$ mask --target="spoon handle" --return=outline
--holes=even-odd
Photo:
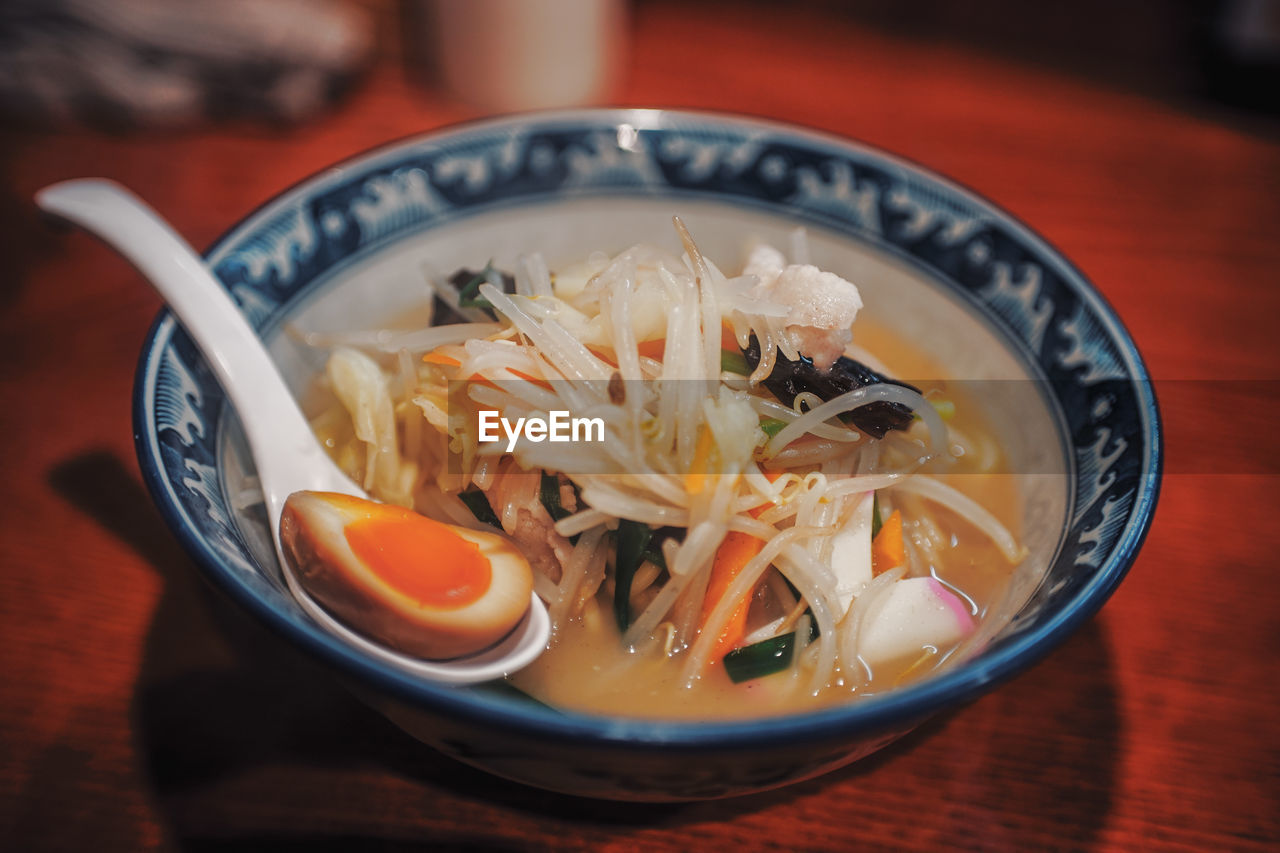
[[[413,659],[372,641],[346,627],[310,598],[298,581],[281,546],[280,519],[285,499],[294,491],[312,489],[368,497],[324,452],[263,344],[226,291],[189,244],[142,201],[122,186],[102,179],[81,179],[55,184],[36,193],[37,206],[97,235],[133,264],[160,293],[203,352],[241,419],[256,465],[284,578],[299,605],[312,619],[347,646],[393,667],[397,672],[444,683],[467,684],[499,678],[528,664],[544,650],[550,633],[550,619],[536,592],[531,594],[531,607],[521,624],[499,644],[479,654],[447,662]]]
[[[36,203],[44,210],[93,232],[132,263],[163,297],[204,354],[236,410],[256,459],[272,525],[277,524],[284,499],[295,489],[313,487],[319,473],[335,468],[320,447],[267,350],[227,292],[188,243],[143,201],[122,186],[103,179],[77,179],[52,185],[36,193]]]

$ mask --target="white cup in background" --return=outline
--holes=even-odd
[[[431,47],[445,84],[456,97],[497,112],[603,103],[611,96],[625,58],[626,0],[432,0],[430,7],[433,38]]]

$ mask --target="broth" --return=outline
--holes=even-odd
[[[946,666],[959,644],[877,666],[867,684],[849,685],[842,673],[816,693],[810,692],[804,672],[795,668],[735,685],[717,661],[696,683],[687,686],[680,671],[657,648],[633,652],[624,647],[604,589],[585,606],[583,613],[559,626],[550,648],[531,665],[507,678],[511,684],[547,705],[584,712],[621,716],[676,719],[743,719],[815,709],[871,695],[925,678]],[[971,600],[979,620],[1002,598],[1014,568],[993,543],[950,510],[935,506],[929,513],[954,542],[935,569],[938,578]],[[1018,536],[1018,491],[1013,476],[977,472],[977,460],[960,458],[940,478],[987,508]],[[855,342],[880,356],[896,377],[945,377],[945,373],[927,357],[867,316],[858,318]],[[957,407],[950,425],[960,432],[995,443],[994,432],[978,407],[967,400],[962,389],[937,381],[919,384],[945,390]]]
[[[794,493],[784,502],[755,465],[785,467],[778,457],[760,462],[769,447],[748,443],[734,474],[729,500],[764,500],[763,504],[735,504],[741,507],[728,513],[734,522],[763,531],[755,535],[762,544],[766,536],[779,538],[778,551],[746,561],[767,574],[753,576],[742,564],[738,567],[753,586],[743,588],[751,604],[746,629],[736,637],[737,647],[776,640],[788,630],[797,638],[811,617],[819,640],[796,654],[793,664],[780,672],[732,681],[721,649],[711,648],[728,623],[716,623],[706,608],[713,605],[719,613],[738,600],[724,592],[704,603],[702,589],[691,583],[692,593],[685,595],[684,578],[712,574],[712,556],[718,558],[728,522],[717,521],[716,538],[702,537],[710,546],[694,543],[695,504],[705,512],[714,505],[717,486],[706,486],[703,479],[711,469],[663,467],[659,474],[678,490],[685,521],[653,521],[653,508],[663,500],[660,489],[634,505],[614,503],[611,511],[604,509],[611,475],[596,475],[596,492],[591,492],[591,478],[546,461],[533,464],[510,452],[486,472],[478,454],[456,471],[455,460],[466,453],[457,449],[459,440],[448,405],[454,405],[454,383],[479,381],[488,397],[511,393],[491,380],[510,381],[511,358],[527,358],[518,364],[520,381],[538,383],[549,394],[559,393],[547,381],[531,376],[556,358],[532,344],[537,336],[524,327],[520,344],[511,328],[506,336],[489,331],[462,344],[457,339],[441,345],[438,341],[464,327],[435,327],[429,332],[436,343],[411,357],[405,349],[381,357],[381,378],[358,389],[366,428],[381,416],[380,437],[357,437],[353,414],[342,410],[353,403],[319,384],[312,396],[313,426],[340,465],[367,485],[378,499],[412,505],[421,513],[449,523],[474,526],[478,521],[499,526],[516,541],[530,520],[519,515],[531,509],[546,519],[526,552],[535,569],[535,588],[548,602],[556,628],[551,646],[536,662],[509,678],[510,685],[551,706],[592,713],[637,717],[683,719],[758,717],[811,709],[879,693],[928,676],[969,650],[965,645],[969,632],[953,629],[968,618],[956,615],[959,608],[980,623],[1006,592],[1016,564],[1020,501],[1014,477],[996,472],[1004,470],[998,435],[962,382],[948,384],[946,372],[915,345],[875,322],[873,305],[855,320],[855,344],[884,366],[884,373],[918,387],[918,391],[884,376],[853,388],[867,387],[887,395],[886,400],[910,399],[910,403],[886,402],[887,407],[899,406],[897,425],[885,428],[892,440],[869,451],[870,474],[897,476],[901,459],[912,460],[930,446],[937,454],[942,421],[927,397],[940,397],[953,406],[947,428],[952,446],[959,444],[966,452],[945,467],[936,460],[915,473],[928,473],[941,490],[949,486],[994,516],[982,530],[960,498],[931,498],[907,488],[879,485],[863,487],[851,497],[875,489],[892,508],[902,512],[907,558],[900,553],[887,578],[866,561],[873,533],[863,539],[833,538],[835,531],[844,533],[855,517],[855,504],[867,520],[877,513],[868,498],[849,501],[827,497],[826,490],[854,471],[853,457],[873,445],[866,437],[878,435],[871,427],[858,427],[858,444],[839,445],[830,433],[842,429],[832,415],[848,408],[807,416],[803,409],[785,412],[788,417],[811,424],[798,424],[791,432],[802,429],[801,438],[816,440],[804,446],[828,455],[831,478],[814,476],[817,466],[791,462],[789,485],[811,490],[807,509],[794,509],[805,501]],[[951,623],[946,641],[916,645],[901,641],[881,646],[873,667],[864,663],[860,650],[851,664],[840,663],[846,649],[861,650],[867,624],[889,623],[893,629],[904,623],[880,619],[896,587],[896,578],[909,567],[911,578],[934,577],[938,583],[917,581],[912,590],[930,589],[912,599],[918,607],[933,607],[932,615],[921,610],[895,611],[895,615],[925,613],[920,624],[937,624],[949,608],[956,623]],[[644,581],[653,585],[631,597],[615,596],[618,554],[609,552],[622,537],[622,524],[641,525],[656,538],[661,529],[682,529],[681,536],[672,536],[667,555],[701,554],[685,562],[699,568],[679,575],[647,552],[643,565],[649,572]],[[698,398],[697,438],[728,459],[734,444],[723,440],[720,431],[730,434],[746,425],[750,442],[770,442],[763,422],[772,418],[765,409],[752,410],[746,394],[725,387],[709,400]],[[814,586],[825,579],[807,571],[803,560],[786,554],[781,543],[791,531],[794,523],[794,537],[811,564],[821,569],[817,549],[844,547],[855,541],[865,543],[841,554],[840,565],[862,561],[866,579],[878,575],[883,584],[859,587],[835,569],[836,560],[822,556],[835,587]],[[692,453],[692,444],[681,444],[680,431],[667,429],[666,446],[643,434],[639,421],[617,427],[624,439],[672,461],[683,451],[682,464],[714,465],[701,449]],[[624,367],[621,350],[614,352],[611,343],[574,356],[612,373],[608,394],[595,398],[595,405],[613,405],[619,413],[627,394],[613,387]],[[633,337],[632,365],[646,357],[663,369],[682,357],[662,350],[668,338],[644,340],[661,346],[645,350]],[[547,306],[527,294],[506,298],[491,285],[486,296],[501,313],[520,313],[520,305]],[[886,593],[878,599],[868,594],[865,621],[855,624],[856,604],[845,619],[849,598],[873,587]],[[554,519],[594,513],[598,516],[574,533],[556,531]],[[791,517],[777,509],[772,521],[762,522],[744,507],[770,507],[791,506]],[[548,516],[546,477],[551,478],[556,507],[565,514]],[[862,402],[840,403],[825,394],[806,404],[810,408],[827,403],[857,408]],[[733,419],[716,420],[728,394],[728,407],[739,406]],[[725,354],[739,348],[740,344],[720,343],[721,371],[735,371],[723,366]],[[428,324],[415,315],[411,323],[395,322],[387,328],[411,328]],[[471,502],[463,502],[463,491],[479,497],[488,518]],[[543,284],[543,299],[562,299],[548,281]],[[559,551],[536,537],[555,533],[559,538]],[[651,461],[640,459],[641,470],[625,469],[628,473],[654,472]],[[714,345],[708,333],[699,363],[704,363]],[[649,312],[648,322],[666,323],[662,311]],[[850,463],[845,465],[821,446],[823,441]],[[710,619],[715,635],[699,630]],[[813,509],[822,502],[833,508],[825,513]],[[385,453],[389,445],[394,461],[388,468]],[[767,392],[757,385],[753,397],[763,398]],[[833,394],[842,399],[855,392],[837,390]],[[631,623],[625,638],[618,621]],[[380,372],[377,364],[366,358],[374,375]],[[1002,528],[1003,545],[991,528]],[[781,626],[760,633],[759,628],[777,623]],[[665,626],[669,626],[665,646],[660,637]],[[559,505],[561,499],[576,505],[571,509]],[[500,372],[494,375],[472,372],[486,369]],[[790,589],[790,603],[788,593],[777,588],[785,582]],[[789,451],[794,438],[782,436]],[[743,475],[748,468],[755,472],[755,480]],[[569,373],[563,369],[556,374],[561,380]],[[575,574],[567,566],[577,559]],[[693,407],[678,410],[683,418]],[[533,356],[518,351],[523,347],[534,352]],[[645,416],[657,421],[657,416],[645,410]],[[522,402],[517,394],[504,399]],[[543,322],[526,316],[525,323]],[[645,623],[651,609],[657,615]],[[739,528],[739,535],[754,535]],[[514,484],[522,476],[526,485]],[[871,528],[885,519],[877,517]]]

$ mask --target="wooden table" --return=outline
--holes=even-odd
[[[131,444],[130,397],[137,350],[160,302],[127,266],[88,236],[52,231],[34,215],[31,193],[55,179],[102,174],[136,188],[200,246],[261,201],[328,163],[384,141],[476,115],[383,59],[347,100],[314,122],[288,131],[238,124],[171,132],[3,131],[0,248],[0,416],[6,452],[0,491],[0,848],[11,850],[276,849],[407,849],[422,844],[469,849],[848,849],[857,847],[1268,849],[1280,841],[1280,746],[1275,719],[1280,632],[1276,573],[1280,343],[1280,152],[1276,125],[1182,105],[954,44],[914,42],[821,13],[644,4],[636,12],[628,79],[617,100],[629,104],[719,108],[767,115],[863,139],[947,173],[1024,218],[1078,263],[1125,318],[1159,383],[1170,455],[1156,524],[1131,574],[1103,612],[1042,664],[971,707],[938,719],[872,761],[776,793],[700,805],[642,806],[574,800],[494,780],[419,746],[336,687],[319,668],[206,594],[193,568],[144,496]]]

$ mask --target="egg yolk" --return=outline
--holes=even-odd
[[[490,586],[492,570],[488,559],[482,554],[478,545],[459,536],[447,526],[408,510],[387,507],[384,511],[349,522],[345,528],[346,539],[355,554],[381,580],[394,590],[425,605],[438,609],[456,609],[471,604],[483,596]]]

